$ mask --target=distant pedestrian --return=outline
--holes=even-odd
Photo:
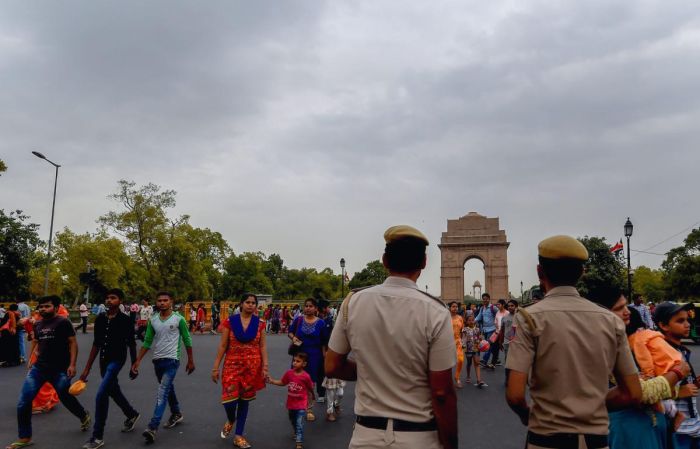
[[[629,308],[637,310],[639,313],[647,329],[654,329],[655,327],[652,317],[651,309],[643,303],[643,296],[638,293],[633,295],[633,304],[628,305]]]
[[[189,303],[189,332],[193,334],[196,330],[197,318],[197,309],[195,308],[193,303]]]
[[[305,368],[308,360],[307,353],[299,352],[293,357],[292,364],[292,368],[285,372],[280,380],[268,378],[268,382],[274,385],[283,386],[287,386],[288,392],[286,407],[288,411],[289,419],[294,431],[296,444],[294,449],[303,449],[304,424],[306,419],[307,409],[309,406],[309,399],[314,400],[314,390],[312,380]]]
[[[493,369],[495,366],[497,355],[493,344],[492,343],[496,341],[496,338],[492,338],[497,331],[496,322],[496,315],[498,311],[497,307],[491,303],[491,299],[489,293],[484,293],[482,296],[482,305],[479,309],[476,317],[476,321],[484,335],[485,339],[491,343],[488,352],[486,352],[484,358],[480,361],[481,365]]]
[[[149,303],[148,299],[144,299],[140,308],[139,315],[139,319],[137,322],[137,338],[142,341],[144,340],[147,327],[148,323],[153,315],[154,312],[153,307]]]
[[[455,301],[448,303],[451,316],[453,335],[455,340],[457,359],[457,363],[455,369],[455,384],[457,388],[462,388],[462,384],[460,378],[464,360],[464,352],[461,339],[464,326],[464,320],[459,314],[458,316],[459,304]]]
[[[70,380],[75,374],[78,348],[74,329],[69,319],[55,315],[61,301],[58,296],[45,296],[38,299],[38,306],[42,319],[35,324],[35,333],[36,337],[31,346],[37,353],[37,360],[30,368],[22,387],[17,408],[18,427],[19,439],[7,447],[11,449],[16,449],[26,447],[32,444],[32,402],[42,386],[46,382],[50,383],[55,389],[61,401],[71,413],[80,420],[80,430],[85,431],[89,428],[91,420],[89,413],[85,410],[75,396],[69,394]]]
[[[87,329],[88,321],[89,311],[85,302],[81,302],[79,308],[78,308],[81,321],[79,325],[75,327],[75,330],[82,329],[83,334],[87,333]]]
[[[20,325],[17,334],[19,347],[20,363],[25,363],[28,358],[26,354],[26,349],[27,333],[23,325]],[[27,320],[31,318],[31,312],[30,308],[23,299],[17,301],[18,311],[20,315],[21,324]]]
[[[153,351],[153,363],[159,386],[153,416],[146,429],[142,434],[147,444],[154,443],[156,434],[167,405],[170,407],[171,415],[164,427],[171,428],[183,421],[183,416],[175,393],[174,382],[180,363],[180,339],[184,342],[188,358],[186,369],[188,376],[195,370],[192,347],[192,341],[184,318],[173,311],[173,298],[171,293],[163,291],[157,294],[156,304],[159,311],[158,315],[152,317],[148,324],[144,342],[139,354],[131,369],[131,376],[138,376],[141,360],[152,347]]]
[[[507,309],[509,313],[502,318],[499,335],[499,343],[502,347],[504,351],[504,362],[507,362],[507,359],[510,345],[516,335],[516,328],[513,323],[514,317],[518,310],[518,301],[512,299],[507,302]],[[508,369],[505,370],[506,383],[507,385]]]
[[[218,301],[213,301],[211,308],[211,318],[212,326],[209,333],[216,334],[220,324],[220,305]]]
[[[206,309],[203,303],[200,303],[197,308],[196,323],[196,330],[203,334],[206,323]]]

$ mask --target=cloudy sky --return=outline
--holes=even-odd
[[[115,206],[105,197],[115,190],[118,178],[155,183],[178,191],[177,213],[190,213],[194,225],[220,230],[236,252],[259,250],[280,253],[289,267],[337,267],[342,256],[351,274],[382,253],[384,228],[402,222],[422,229],[431,240],[429,267],[418,283],[439,294],[440,267],[438,243],[447,221],[474,211],[499,218],[509,238],[510,291],[535,283],[536,245],[542,238],[557,233],[605,236],[610,242],[620,238],[627,215],[636,224],[632,248],[646,249],[700,221],[697,174],[700,163],[700,8],[697,1],[416,1],[377,2],[265,1],[61,1],[21,1],[4,1],[0,10],[0,156],[10,168],[0,179],[0,208],[25,210],[48,234],[54,171],[30,152],[36,149],[61,165],[55,227],[93,232],[96,218]],[[658,266],[664,257],[633,252],[633,265]],[[648,250],[662,253],[682,242],[685,232]],[[484,275],[470,263],[466,283]]]

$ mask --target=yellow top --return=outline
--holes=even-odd
[[[573,237],[562,235],[559,235],[550,237],[540,242],[538,246],[538,252],[540,257],[551,259],[575,259],[585,261],[588,259],[588,251],[582,243]]]
[[[390,243],[399,239],[408,237],[415,238],[424,241],[428,246],[429,242],[428,239],[422,232],[417,229],[407,225],[396,225],[398,226],[393,226],[387,229],[384,234],[384,238],[386,243]]]

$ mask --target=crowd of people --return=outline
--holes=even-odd
[[[288,388],[286,406],[296,449],[303,448],[305,423],[316,420],[312,403],[324,401],[328,423],[336,421],[347,380],[355,382],[355,424],[349,448],[417,448],[454,449],[458,448],[457,389],[463,388],[462,371],[467,361],[465,383],[485,388],[481,371],[505,366],[506,402],[527,428],[526,448],[597,449],[683,449],[700,447],[700,420],[696,400],[700,384],[690,363],[690,351],[681,342],[689,336],[692,305],[666,302],[648,308],[638,296],[631,305],[616,285],[601,285],[584,298],[575,290],[589,253],[579,241],[567,236],[554,236],[539,243],[537,270],[544,296],[524,308],[514,300],[493,302],[486,292],[481,305],[464,308],[456,301],[447,304],[419,289],[416,282],[426,264],[427,238],[417,229],[403,225],[390,228],[384,234],[386,244],[382,261],[390,275],[383,284],[353,291],[337,309],[309,297],[301,307],[261,306],[254,294],[245,294],[226,320],[211,328],[221,334],[210,380],[221,385],[221,402],[226,418],[219,435],[225,439],[233,434],[233,447],[251,448],[244,430],[253,399],[269,384]],[[195,371],[191,333],[204,330],[207,314],[203,304],[189,306],[191,314],[186,317],[175,311],[171,292],[158,292],[155,309],[147,303],[126,306],[122,290],[110,289],[94,324],[94,339],[84,369],[75,383],[78,346],[74,332],[87,327],[80,307],[81,323],[74,328],[57,296],[41,297],[34,315],[28,307],[24,318],[18,303],[2,317],[0,355],[22,360],[17,329],[23,328],[32,343],[26,376],[17,406],[18,438],[5,449],[18,449],[32,445],[32,412],[52,407],[59,401],[77,418],[83,431],[93,428],[84,449],[102,448],[110,397],[124,414],[123,432],[133,431],[140,416],[122,392],[117,379],[129,356],[129,378],[136,379],[145,356],[150,351],[159,388],[151,416],[142,434],[147,445],[155,442],[167,407],[171,413],[163,427],[172,428],[185,420],[174,388],[183,344],[187,355],[186,374]],[[266,338],[269,334],[285,333],[289,339],[290,368],[278,378],[270,374]],[[95,399],[94,421],[75,396],[81,392],[96,360],[102,377]],[[137,336],[144,340],[137,353]]]

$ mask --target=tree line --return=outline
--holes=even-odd
[[[88,287],[99,299],[106,288],[120,287],[133,299],[152,297],[159,289],[168,288],[182,300],[232,299],[244,292],[267,293],[280,300],[297,300],[307,297],[339,299],[343,289],[379,284],[389,275],[379,260],[371,261],[344,284],[341,275],[330,268],[288,268],[279,254],[267,255],[261,252],[244,252],[236,254],[219,232],[190,225],[188,214],[175,217],[168,213],[176,204],[176,192],[150,183],[139,187],[132,181],[120,180],[115,193],[108,196],[117,206],[97,219],[98,228],[93,232],[80,234],[65,228],[55,234],[55,247],[49,273],[49,291],[70,300],[83,297]],[[8,299],[37,297],[43,294],[44,272],[46,261],[45,243],[38,235],[38,226],[19,210],[8,211],[0,208],[0,298]],[[661,267],[655,270],[641,265],[634,270],[633,289],[656,302],[666,299],[687,300],[700,298],[700,227],[690,232],[682,245],[669,251]],[[605,238],[584,236],[580,239],[589,251],[590,258],[578,287],[584,296],[593,294],[605,284],[613,283],[626,290],[626,264],[612,253]],[[95,270],[92,277],[82,275],[89,270]],[[0,159],[0,174],[7,169]]]

